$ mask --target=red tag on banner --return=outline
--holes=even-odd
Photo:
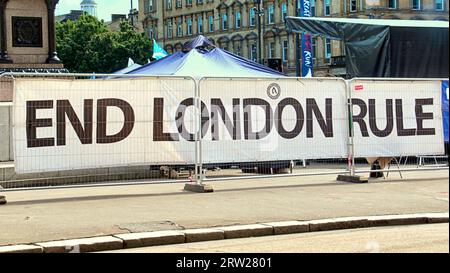
[[[355,91],[360,91],[364,90],[364,89],[363,85],[356,85],[355,87]]]

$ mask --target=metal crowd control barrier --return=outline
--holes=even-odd
[[[385,165],[382,173],[416,171],[448,169],[448,157],[444,158],[439,137],[442,119],[436,108],[439,95],[433,94],[441,79],[355,79],[348,81],[338,78],[226,78],[155,77],[144,75],[87,74],[44,74],[10,73],[1,75],[0,79],[11,79],[16,90],[18,79],[39,79],[28,85],[36,93],[26,95],[40,114],[16,107],[25,107],[24,90],[19,97],[16,91],[14,102],[1,102],[0,107],[15,107],[23,120],[32,118],[32,123],[13,124],[14,137],[16,162],[0,162],[0,192],[35,189],[167,183],[185,183],[199,185],[209,181],[216,181],[338,174],[367,175],[380,173],[380,169],[370,169],[377,164]],[[120,128],[120,124],[127,124],[126,104],[104,99],[126,99],[132,106],[135,120],[133,134],[108,150],[103,147]],[[58,153],[51,154],[42,147],[24,153],[26,145],[41,145],[43,140],[30,142],[29,136],[36,138],[36,131],[44,138],[53,138],[55,149],[60,149]],[[416,151],[403,151],[400,144],[416,138]],[[79,142],[99,144],[93,148],[84,150]],[[51,97],[58,93],[50,104],[32,103]],[[90,114],[93,118],[92,132],[85,130],[91,124],[85,120]],[[85,137],[94,132],[103,136],[96,140]],[[61,122],[44,120],[48,115],[56,119],[59,112]],[[422,166],[427,158],[438,164]],[[74,150],[64,150],[64,144],[74,145]],[[17,174],[14,170],[27,170],[31,173]],[[107,111],[109,103],[117,107]],[[37,127],[30,132],[25,126]],[[52,131],[40,127],[52,126]],[[28,83],[19,81],[23,88]],[[129,147],[127,141],[135,143]]]
[[[346,84],[345,80],[338,78],[256,78],[235,77],[233,78],[203,78],[199,81],[200,99],[211,106],[210,111],[202,111],[202,121],[210,119],[210,130],[203,128],[205,138],[200,138],[201,162],[204,172],[203,181],[223,181],[228,180],[340,174],[346,174],[350,171],[347,158],[348,148],[345,144],[348,138]],[[317,90],[323,90],[325,94],[320,94]],[[327,114],[333,117],[328,119]]]
[[[179,148],[181,155],[174,160],[170,155],[170,147],[165,149],[156,149],[151,140],[150,136],[155,129],[158,138],[164,137],[164,129],[173,119],[168,120],[164,107],[174,111],[178,105],[179,98],[196,98],[197,84],[195,79],[189,77],[101,74],[50,74],[7,73],[0,75],[0,79],[11,79],[15,86],[19,79],[38,80],[30,84],[35,94],[27,93],[31,101],[39,101],[34,105],[37,110],[34,114],[38,122],[48,122],[42,119],[47,115],[53,119],[49,124],[41,124],[35,127],[35,135],[52,139],[53,148],[64,151],[66,158],[56,152],[52,154],[45,153],[45,147],[38,147],[29,154],[24,153],[22,148],[30,144],[29,140],[24,139],[26,123],[10,125],[16,133],[14,137],[16,144],[14,148],[16,157],[14,161],[0,162],[0,191],[70,187],[80,187],[158,183],[184,183],[196,180],[198,168],[198,142],[192,141]],[[140,130],[137,135],[131,134],[110,150],[105,148],[115,130],[119,138],[123,132],[116,123],[123,122],[127,128],[126,114],[120,115],[120,109],[126,109],[130,106],[122,102],[103,111],[114,98],[133,101],[133,111],[143,113],[135,116],[136,120],[132,131],[136,133],[136,126]],[[80,142],[96,147],[85,149],[78,144],[79,150],[64,150],[69,145]],[[186,114],[186,123],[191,125],[196,121],[195,112]],[[61,131],[55,116],[62,114],[65,132]],[[8,106],[18,107],[17,102],[24,99],[15,93],[14,103],[7,102]],[[112,125],[106,126],[99,121],[99,114],[104,115],[103,119]],[[17,166],[19,156],[28,166]],[[162,100],[164,94],[169,94],[174,100]],[[86,113],[90,113],[92,119],[86,123]],[[47,139],[39,140],[32,145],[38,146]],[[132,139],[133,145],[126,145],[121,144]],[[159,107],[153,107],[153,102],[164,104]],[[21,168],[29,169],[23,173],[17,171]],[[90,126],[90,134],[86,132],[86,126]],[[120,116],[110,122],[110,117]],[[21,114],[25,115],[25,109],[20,109]],[[153,119],[157,112],[160,117]],[[156,120],[162,123],[157,127]],[[75,85],[80,88],[74,91]],[[41,102],[47,99],[51,102]],[[146,127],[152,132],[146,132]],[[98,136],[103,131],[103,137]],[[43,128],[44,125],[52,128]],[[66,160],[67,164],[60,163]]]
[[[441,90],[442,82],[449,79],[412,79],[390,78],[353,78],[348,83],[352,124],[350,141],[354,149],[351,155],[353,159],[352,173],[359,175],[363,174],[372,177],[388,177],[391,172],[396,173],[403,179],[403,172],[431,171],[448,169],[448,149],[442,145],[444,134],[439,128],[443,124],[442,109],[438,107],[442,99],[442,93],[435,90]],[[366,135],[376,135],[375,142],[366,142],[362,136],[355,137],[354,128],[362,125],[368,127],[363,130]],[[396,149],[397,145],[404,141],[408,142],[411,135],[418,139],[409,147],[414,147],[413,150]],[[372,150],[382,150],[384,154],[364,154],[363,149],[370,146]],[[431,159],[436,163],[422,167],[422,163],[427,158]],[[375,91],[382,101],[377,101],[372,97]],[[369,118],[363,118],[361,111],[365,111]],[[440,124],[432,124],[431,119]],[[354,114],[356,108],[358,113]],[[353,119],[357,117],[357,122]]]

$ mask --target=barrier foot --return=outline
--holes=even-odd
[[[363,177],[354,175],[340,175],[337,177],[337,181],[347,182],[354,183],[368,183],[368,179],[367,177]]]
[[[5,205],[7,203],[6,198],[5,196],[0,196],[0,205]]]
[[[186,191],[188,191],[200,193],[209,193],[214,192],[212,185],[208,184],[187,183],[186,183],[184,189]]]

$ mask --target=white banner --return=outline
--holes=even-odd
[[[167,142],[163,140],[169,136],[162,135],[162,131],[176,131],[175,114],[181,101],[193,97],[195,93],[195,81],[175,78],[145,79],[141,78],[109,80],[17,79],[15,82],[14,120],[15,158],[16,172],[21,173],[93,168],[149,164],[192,164],[195,160],[195,144],[182,139],[176,142]],[[189,130],[193,130],[194,122],[191,108],[187,110],[183,122]]]
[[[435,155],[444,154],[443,126],[441,104],[441,81],[389,80],[353,80],[351,86],[353,109],[353,123],[355,135],[355,157],[379,157],[402,156]]]
[[[177,78],[146,78],[98,80],[31,79],[17,78],[15,82],[14,118],[15,172],[22,173],[137,165],[175,165],[196,164],[195,130],[201,126],[201,158],[203,164],[287,161],[299,159],[348,158],[349,122],[345,80],[332,78],[286,79],[204,79],[199,82],[199,100],[195,99],[196,87],[194,80]],[[354,81],[351,86],[354,106],[355,151],[358,157],[417,155],[443,153],[443,142],[440,85],[440,81]],[[196,105],[202,105],[201,121]]]
[[[19,79],[15,82],[15,145],[16,171],[20,173],[135,165],[195,164],[195,128],[200,125],[199,115],[195,120],[194,82],[180,79],[147,79],[89,80]],[[339,79],[321,80],[313,79],[300,81],[295,79],[272,80],[268,79],[224,80],[207,80],[201,81],[202,119],[202,138],[203,163],[249,162],[314,158],[346,157],[347,120],[346,115],[345,82]]]
[[[295,79],[221,79],[212,78],[202,80],[199,87],[201,100],[205,103],[210,113],[210,129],[204,133],[205,137],[202,143],[202,163],[233,162],[273,161],[282,160],[332,158],[347,158],[348,125],[346,95],[346,82],[341,79],[321,79],[307,78],[299,80]]]

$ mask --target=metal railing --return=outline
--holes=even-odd
[[[86,74],[50,74],[8,73],[0,76],[14,79],[31,78],[44,80],[44,84],[34,86],[36,94],[35,99],[43,98],[58,89],[56,80],[65,81],[88,80],[89,87],[76,93],[65,84],[61,84],[62,99],[67,95],[75,102],[72,109],[82,117],[81,98],[99,98],[97,94],[110,94],[111,90],[122,91],[121,97],[133,100],[139,111],[153,117],[137,121],[140,127],[155,133],[156,127],[163,129],[158,134],[167,140],[171,134],[177,135],[178,142],[153,144],[155,135],[143,133],[133,139],[137,144],[133,149],[121,148],[110,154],[104,150],[90,150],[91,156],[100,158],[96,164],[87,164],[88,155],[79,150],[79,161],[69,157],[73,164],[85,161],[86,165],[57,166],[49,171],[48,166],[53,164],[49,156],[46,160],[34,154],[28,156],[28,164],[35,165],[32,173],[16,173],[22,166],[11,167],[11,163],[0,164],[0,191],[77,187],[127,185],[149,183],[203,183],[209,181],[225,181],[239,179],[261,179],[281,177],[345,174],[350,175],[380,173],[380,169],[373,169],[374,164],[368,164],[366,159],[370,154],[361,153],[361,148],[386,146],[391,141],[370,143],[359,137],[355,137],[355,124],[360,124],[353,119],[361,114],[353,112],[361,107],[354,99],[361,99],[361,92],[370,93],[372,89],[364,89],[366,83],[390,83],[404,85],[385,92],[384,99],[395,99],[394,95],[386,95],[415,83],[438,82],[442,79],[355,79],[348,81],[338,78],[224,78],[156,77],[144,75]],[[401,153],[389,151],[385,155],[389,160],[381,173],[386,176],[392,172],[427,171],[431,170],[448,169],[448,157],[439,152],[423,153],[423,149],[418,153]],[[155,126],[155,100],[158,96],[166,99],[162,110],[161,127]],[[378,114],[376,123],[382,128],[386,123],[388,113],[377,108],[374,113]],[[10,125],[14,133],[14,145],[23,141],[24,131],[19,132],[19,124]],[[79,141],[73,131],[66,141],[72,143]],[[108,159],[125,155],[130,156],[111,164]],[[332,115],[328,118],[328,98],[332,98]],[[424,141],[423,146],[437,147],[440,143]],[[73,122],[66,119],[67,131],[72,130]],[[170,149],[176,150],[181,160],[172,158],[175,154]],[[46,168],[39,169],[38,164],[47,164]],[[354,90],[359,85],[363,86],[363,90]],[[16,97],[12,107],[18,107]],[[130,160],[137,154],[140,160]],[[180,108],[181,100],[187,104]],[[269,119],[263,113],[272,115]],[[376,106],[387,107],[382,103]],[[332,128],[328,122],[335,123]],[[55,80],[49,85],[49,79]],[[154,101],[146,102],[150,97]],[[15,155],[21,155],[16,149]],[[369,116],[367,123],[371,123]],[[437,115],[436,120],[441,121]]]

